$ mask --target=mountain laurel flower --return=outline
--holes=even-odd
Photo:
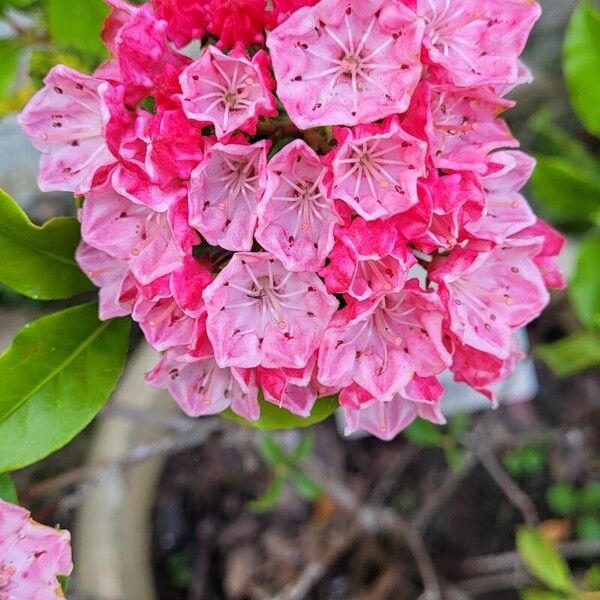
[[[42,154],[39,175],[41,189],[70,191],[80,198],[81,241],[75,259],[99,291],[99,318],[131,317],[161,357],[146,381],[168,391],[186,414],[196,417],[230,411],[249,422],[261,419],[261,408],[273,404],[299,419],[311,417],[320,398],[336,396],[349,434],[361,430],[387,441],[419,417],[442,425],[443,371],[495,402],[496,384],[511,374],[523,356],[515,334],[539,315],[549,301],[548,289],[565,287],[556,261],[566,240],[535,214],[522,193],[535,165],[502,118],[515,103],[507,95],[533,76],[519,58],[540,11],[536,0],[153,0],[144,4],[107,0],[111,8],[101,34],[110,56],[91,76],[61,65],[53,68],[20,117],[22,127]],[[0,599],[9,573],[0,570]]]

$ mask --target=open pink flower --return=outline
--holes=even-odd
[[[336,243],[329,257],[329,264],[320,270],[319,274],[324,280],[330,293],[346,293],[358,300],[366,300],[371,297],[401,290],[409,270],[416,262],[415,258],[389,222],[379,220],[367,222],[357,216],[348,227],[340,227],[336,232]]]
[[[257,222],[257,207],[266,187],[266,181],[268,141],[260,141],[250,145],[242,139],[232,143],[214,143],[207,149],[205,158],[192,174],[189,197],[190,224],[198,230],[209,244],[235,251],[247,251],[251,249]]]
[[[166,34],[169,39],[173,41],[178,48],[184,47],[191,41],[195,39],[202,39],[206,30],[207,18],[207,13],[209,6],[209,1],[193,0],[153,0],[156,10],[157,16],[167,22]]]
[[[348,387],[354,382],[372,396],[381,400],[390,400],[417,375],[425,377],[438,374],[450,365],[451,360],[442,338],[442,325],[445,315],[444,308],[437,294],[420,290],[417,280],[410,280],[402,291],[364,302],[353,302],[335,315],[325,333],[319,352],[319,380],[323,385],[335,387]]]
[[[167,389],[184,412],[191,417],[203,416],[217,414],[229,408],[240,417],[252,421],[257,420],[261,414],[258,399],[258,390],[253,373],[240,369],[220,368],[212,357],[196,359],[181,349],[173,349],[166,352],[153,370],[146,376],[146,381],[154,387]]]
[[[38,181],[41,191],[59,190],[72,192],[79,195],[89,191],[98,172],[115,163],[116,159],[111,150],[116,150],[110,141],[119,142],[115,138],[124,127],[128,119],[122,104],[123,89],[113,87],[106,81],[82,74],[66,66],[58,65],[51,70],[44,81],[45,87],[34,96],[19,117],[19,123],[31,140],[33,144],[42,154]]]
[[[321,280],[313,273],[290,273],[270,253],[237,253],[204,293],[208,316],[207,323],[207,333],[213,345],[216,362],[223,367],[229,366],[250,368],[261,365],[267,368],[304,368],[321,342],[322,335],[338,305],[337,300],[328,294]]]
[[[386,120],[383,125],[371,125],[359,126],[353,129],[337,129],[336,134],[339,144],[338,148],[334,150],[331,165],[330,193],[334,198],[343,200],[362,217],[367,220],[388,217],[405,211],[418,202],[417,189],[417,180],[426,174],[425,159],[427,147],[426,143],[403,131],[396,118]]]
[[[533,260],[542,243],[530,246],[501,245],[488,252],[479,253],[458,246],[429,273],[429,277],[440,284],[441,293],[445,300],[450,318],[450,329],[462,343],[502,359],[509,357],[513,329],[525,325],[538,316],[549,300],[544,282]]]
[[[76,252],[76,259],[81,269],[94,284],[99,287],[99,316],[102,321],[131,314],[138,293],[135,279],[131,273],[127,261],[122,259],[116,259],[112,256],[83,242],[81,242]]]
[[[423,22],[399,0],[370,0],[362,2],[351,2],[347,0],[323,0],[313,7],[304,7],[294,13],[268,35],[267,45],[271,52],[278,88],[278,95],[292,121],[301,129],[325,125],[352,125],[371,122],[406,110],[421,74],[420,52],[423,27]]]
[[[426,22],[424,45],[431,61],[443,67],[451,81],[457,85],[464,86],[509,83],[517,79],[519,73],[518,58],[524,47],[531,29],[540,15],[540,8],[537,2],[530,0],[504,0],[500,2],[493,0],[416,0],[417,12]]]
[[[303,7],[308,6],[313,6],[318,3],[319,0],[272,0],[273,8],[269,15],[269,24],[271,28],[283,22],[293,13]]]
[[[256,238],[263,248],[277,257],[288,270],[297,271],[316,271],[322,264],[333,246],[333,229],[339,219],[323,182],[325,170],[317,154],[303,140],[296,140],[286,146],[271,159],[267,166],[268,180],[266,190],[258,209],[259,218]]]
[[[0,500],[0,600],[50,600],[63,598],[62,589],[57,577],[70,575],[73,567],[72,563],[69,532],[41,525],[32,520],[29,511],[19,506]]]
[[[519,145],[504,121],[498,118],[499,114],[515,104],[511,101],[499,98],[489,88],[481,87],[464,89],[448,85],[435,86],[422,82],[413,97],[410,109],[401,119],[402,127],[414,136],[429,142],[429,152],[434,165],[439,169],[470,170],[485,173],[488,167],[487,157],[490,152],[499,148],[515,147]]]
[[[218,139],[238,129],[254,134],[258,118],[263,115],[275,116],[277,112],[271,90],[274,85],[268,70],[269,59],[262,49],[250,59],[242,52],[235,50],[226,55],[213,46],[208,46],[199,60],[194,62],[181,73],[180,80],[182,91],[181,97],[183,108],[188,118],[207,124],[213,124]]]

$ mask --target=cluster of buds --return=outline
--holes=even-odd
[[[363,429],[383,439],[391,439],[418,416],[441,424],[439,375],[445,371],[494,400],[491,385],[510,374],[521,355],[514,332],[536,318],[549,301],[547,288],[564,286],[554,261],[564,239],[535,215],[521,193],[535,162],[522,152],[500,114],[514,104],[505,95],[532,77],[519,58],[540,8],[533,0],[160,0],[136,7],[120,0],[107,0],[112,7],[102,34],[112,57],[89,76],[64,66],[54,67],[19,119],[42,156],[39,182],[42,190],[66,190],[84,198],[80,214],[83,241],[76,256],[82,268],[100,289],[100,318],[131,315],[153,347],[164,354],[147,379],[151,385],[167,388],[185,412],[196,417],[230,409],[249,421],[260,418],[260,398],[307,418],[319,397],[338,395],[348,432]]]

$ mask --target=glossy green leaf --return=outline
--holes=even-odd
[[[577,512],[579,504],[579,496],[578,492],[573,486],[563,483],[556,483],[549,487],[546,492],[546,500],[549,506],[554,513],[564,516],[570,516]]]
[[[600,80],[599,76],[600,70],[600,11],[588,0],[584,0],[576,7],[565,35],[563,65],[568,89],[570,95],[571,105],[589,132],[600,136]]]
[[[80,238],[79,223],[73,218],[58,218],[50,220],[42,228],[33,224],[18,204],[0,189],[0,282],[14,290],[31,298],[43,300],[67,298],[94,287],[81,271],[74,259],[74,254]]]
[[[307,434],[302,436],[302,438],[300,442],[294,450],[290,453],[289,458],[289,462],[294,465],[296,465],[309,456],[313,449],[315,440],[313,435]]]
[[[18,504],[18,499],[17,492],[11,477],[9,473],[0,473],[0,499],[14,504]]]
[[[18,469],[39,460],[66,444],[92,420],[111,394],[122,371],[128,345],[129,319],[121,319],[105,322],[97,320],[97,304],[88,304],[67,309],[42,318],[27,325],[19,332],[10,347],[0,357],[0,472]]]
[[[596,233],[585,238],[581,245],[574,273],[568,289],[571,301],[578,317],[583,324],[589,327],[600,327],[600,271],[597,266],[600,255],[600,232]]]
[[[557,376],[566,377],[600,365],[600,334],[592,331],[582,331],[555,342],[536,346],[535,351],[536,355],[544,361]]]
[[[592,515],[584,515],[577,520],[577,527],[576,525],[578,539],[585,540],[600,540],[600,518]]]
[[[339,406],[338,400],[336,396],[331,396],[318,399],[313,408],[309,417],[305,418],[294,415],[288,411],[260,398],[261,415],[259,421],[248,421],[238,416],[230,410],[225,411],[222,415],[226,418],[243,425],[261,430],[273,430],[303,428],[316,424],[326,419],[333,414]]]
[[[272,469],[286,464],[287,460],[287,456],[286,454],[276,440],[271,435],[265,434],[261,437],[260,446],[260,452],[264,460]]]
[[[276,477],[269,486],[262,496],[249,503],[250,510],[257,513],[267,512],[273,509],[279,501],[284,487],[284,479],[281,477]]]
[[[0,39],[0,100],[6,100],[15,91],[13,89],[18,69],[22,47],[18,40],[10,38]]]
[[[101,0],[47,0],[48,25],[52,38],[61,48],[74,49],[85,55],[91,55],[101,58],[106,57],[106,51],[100,38],[100,32],[109,9],[107,4]]]
[[[427,447],[435,447],[443,445],[444,441],[444,435],[439,427],[428,421],[421,419],[416,419],[404,432],[405,437],[412,443],[418,446]]]
[[[516,544],[518,552],[528,571],[552,590],[559,592],[569,593],[573,591],[574,585],[568,565],[549,542],[535,529],[527,527],[520,527],[517,532]]]
[[[537,156],[537,166],[532,176],[531,183],[535,199],[542,204],[549,216],[557,222],[571,222],[579,220],[588,220],[593,221],[600,206],[600,179],[598,172],[589,170],[583,167],[579,163],[560,157]]]
[[[521,600],[566,600],[564,595],[562,594],[546,590],[537,589],[533,588],[529,588],[521,591],[520,596]]]
[[[300,497],[310,502],[313,502],[319,498],[322,494],[322,489],[317,483],[303,473],[292,471],[289,475],[289,480],[293,488]]]

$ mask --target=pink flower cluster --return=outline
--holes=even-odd
[[[168,389],[186,413],[198,417],[229,409],[251,421],[260,417],[259,395],[297,415],[308,417],[317,398],[338,393],[349,433],[362,428],[383,439],[390,439],[417,417],[443,423],[439,405],[444,390],[437,376],[446,371],[493,399],[491,385],[510,374],[520,356],[514,332],[536,318],[549,300],[547,288],[564,286],[554,260],[563,245],[562,237],[535,216],[521,192],[535,164],[522,151],[500,114],[514,104],[505,95],[531,76],[519,58],[540,9],[534,0],[280,0],[267,3],[262,0],[160,0],[140,6],[109,0],[112,8],[102,36],[113,57],[90,76],[57,65],[23,113],[20,122],[42,154],[39,185],[45,190],[68,190],[85,198],[80,214],[83,241],[77,253],[78,262],[100,290],[100,318],[132,315],[153,347],[165,354],[148,377],[149,384]],[[197,45],[178,51],[192,40],[203,41],[198,55]]]
[[[73,568],[71,559],[70,536],[68,532],[40,525],[32,520],[29,513],[26,509],[0,500],[0,600],[53,600],[64,597],[57,576],[69,576]]]

